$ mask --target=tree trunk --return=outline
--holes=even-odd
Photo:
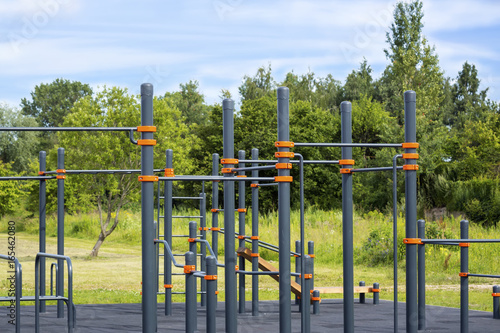
[[[101,232],[96,243],[93,248],[90,254],[91,257],[97,257],[98,255],[99,250],[104,241],[106,237],[106,236]]]

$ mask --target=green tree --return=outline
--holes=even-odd
[[[185,120],[186,124],[190,125],[193,124],[204,124],[207,119],[207,105],[205,105],[204,96],[199,91],[199,82],[191,80],[187,83],[179,85],[180,91],[172,93],[167,92],[164,97],[171,99],[176,106],[180,111]]]
[[[36,158],[39,138],[39,132],[0,132],[0,159],[7,163],[12,162],[12,169],[18,173],[29,170],[29,165],[32,160]],[[6,105],[0,104],[0,127],[33,127],[37,126],[35,119],[29,116],[24,116],[17,110]]]
[[[364,59],[360,66],[359,70],[354,70],[347,76],[345,85],[342,88],[342,94],[343,100],[352,101],[359,100],[363,96],[374,96],[374,83],[372,77],[372,68],[368,64],[366,59]]]
[[[19,200],[23,193],[21,189],[21,185],[15,181],[0,181],[0,218],[7,214],[15,212],[15,208],[19,206]],[[11,171],[11,163],[3,163],[0,159],[0,177],[11,176],[14,174]]]
[[[272,76],[271,69],[271,65],[269,65],[267,69],[263,66],[258,69],[256,74],[254,77],[244,76],[242,85],[239,88],[239,93],[240,93],[242,102],[246,100],[258,99],[266,95],[272,94],[272,93],[276,87],[276,84]]]
[[[61,143],[66,149],[66,169],[140,169],[140,147],[130,143],[127,133],[119,132],[60,132],[59,137]],[[91,175],[74,176],[78,195],[82,199],[92,198],[96,205],[99,214],[100,232],[98,239],[90,255],[97,256],[101,245],[118,225],[121,208],[128,203],[138,200],[140,195],[140,183],[137,179],[137,175],[118,174],[114,175],[95,174]],[[94,97],[87,97],[79,100],[66,118],[63,126],[131,127],[140,124],[140,103],[137,97],[128,94],[127,90],[116,87],[106,88]],[[164,168],[165,150],[171,148],[183,155],[187,155],[192,146],[197,144],[196,139],[189,133],[188,128],[183,122],[180,111],[176,108],[171,100],[155,98],[153,103],[154,113],[154,123],[157,128],[155,136],[157,141],[155,148],[155,168]],[[174,166],[190,172],[190,162],[186,159],[175,159]]]

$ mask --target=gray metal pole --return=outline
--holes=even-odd
[[[301,254],[300,256],[301,250],[301,244],[300,240],[296,240],[295,243],[295,252],[300,254],[294,255],[295,259],[295,272],[297,273],[301,273]],[[295,304],[299,305],[299,311],[302,311],[301,300],[296,294],[295,297]],[[299,284],[300,285],[301,284],[301,280],[300,276],[295,276],[295,282]]]
[[[353,261],[353,214],[352,175],[350,172],[342,173],[342,193],[343,245],[343,306],[344,314],[343,318],[344,324],[344,333],[350,333],[354,332],[354,284]],[[341,143],[352,143],[352,117],[351,110],[352,106],[350,102],[345,101],[340,104],[341,112]],[[352,159],[352,147],[342,147],[342,160],[348,160]],[[344,163],[342,169],[352,169],[352,165]]]
[[[235,242],[234,238],[235,230],[234,212],[235,210],[235,187],[233,181],[224,181],[224,222],[225,234],[224,238],[225,260],[225,280],[226,332],[237,333],[237,305],[236,276],[235,269],[236,265]],[[226,162],[231,162],[234,157],[234,101],[226,98],[223,102],[223,156]],[[226,163],[223,168],[233,168],[235,163]],[[234,173],[224,173],[224,178],[234,177]]]
[[[173,191],[173,182],[164,182],[164,239],[172,249],[172,211],[173,205],[172,201]],[[169,316],[172,315],[172,262],[170,256],[167,256],[164,250],[164,272],[165,294],[165,315]],[[173,150],[169,148],[166,152],[166,168],[173,170]]]
[[[217,210],[219,206],[219,190],[218,181],[213,181],[212,184],[212,244],[212,248],[214,252],[216,260],[218,256],[218,237],[219,233],[218,214],[219,214]],[[219,154],[215,153],[212,156],[212,176],[218,176],[219,172]],[[216,289],[219,282],[215,281]],[[217,305],[217,301],[218,297],[216,294],[216,307]],[[217,272],[217,266],[216,269]]]
[[[245,247],[245,238],[241,238],[245,236],[245,195],[245,183],[245,181],[238,182],[238,206],[239,228],[239,243],[238,247]],[[239,313],[245,313],[245,274],[239,274]],[[239,264],[240,270],[245,270],[245,260],[241,255],[239,258]],[[245,151],[241,150],[238,153],[238,160],[245,160]],[[244,177],[246,172],[240,171],[237,175]],[[246,163],[239,163],[238,166],[240,168],[244,168]]]
[[[406,331],[410,333],[417,333],[418,327],[417,283],[417,248],[416,244],[406,244]],[[417,182],[416,167],[412,170],[407,168],[405,171],[405,184],[406,226],[406,239],[412,239],[416,238],[417,204]],[[414,91],[405,91],[404,96],[405,124],[405,143],[416,143],[416,95]],[[416,159],[405,159],[405,165],[416,165]],[[405,154],[416,153],[416,148],[405,148]]]
[[[311,290],[314,290],[314,282],[315,278],[314,269],[315,256],[314,249],[314,241],[308,241],[308,255],[310,256],[311,260],[311,275],[312,273],[311,282]]]
[[[279,182],[278,187],[278,202],[279,224],[279,274],[280,278],[279,285],[279,293],[280,333],[287,333],[291,332],[291,289],[290,258],[290,182]],[[280,86],[277,90],[277,105],[278,141],[283,142],[288,142],[290,138],[289,135],[289,88]],[[278,177],[290,177],[290,169],[278,169]],[[289,163],[290,157],[278,157],[278,163]],[[278,147],[278,153],[289,152],[290,149],[286,147]]]
[[[200,220],[200,232],[202,240],[206,240],[206,195],[204,189],[204,185],[202,192],[199,196],[203,198],[200,201],[200,216],[203,216]],[[206,260],[207,252],[206,245],[203,241],[200,245],[200,251],[201,255],[200,262],[200,267],[201,271],[206,271]],[[200,299],[200,305],[205,307],[206,303],[206,287],[207,281],[201,278],[201,291],[202,293]]]
[[[500,319],[500,286],[496,285],[494,286],[493,287],[493,318],[496,319]]]
[[[251,187],[252,203],[252,251],[253,255],[252,260],[252,271],[258,271],[258,266],[259,242],[258,237],[259,239],[259,195],[257,186]],[[252,275],[252,316],[258,316],[259,312],[259,279],[258,275]],[[255,148],[251,150],[251,156],[253,160],[258,160],[259,156],[259,150]],[[253,170],[251,176],[255,178],[259,176],[259,170]],[[257,167],[259,163],[252,163],[252,167]],[[253,181],[252,184],[257,184],[257,181]]]
[[[402,158],[402,154],[398,154],[393,157],[393,271],[394,279],[393,286],[394,284],[393,315],[393,325],[394,333],[397,333],[399,325],[398,322],[398,263],[398,236],[397,227],[398,209],[397,205],[398,201],[397,194],[397,159]]]
[[[318,290],[314,290],[312,296],[313,294],[313,314],[317,315],[320,314],[320,306],[319,308],[320,302],[320,291]]]
[[[197,329],[197,306],[196,277],[194,274],[196,262],[196,255],[192,252],[189,251],[185,253],[185,266],[184,270],[185,274],[186,293],[185,314],[185,323],[186,333],[194,333]]]
[[[216,307],[217,299],[216,295],[217,285],[216,283],[217,279],[217,273],[216,258],[213,256],[208,256],[206,259],[206,276],[205,280],[207,281],[207,294],[206,317],[206,327],[207,333],[216,333]]]
[[[469,310],[468,308],[469,304],[469,283],[468,278],[469,264],[468,243],[460,243],[460,267],[461,271],[460,278],[461,283],[460,304],[460,319],[461,333],[469,333],[469,320],[468,316]],[[460,237],[463,239],[469,239],[469,222],[466,220],[462,220],[460,223]]]
[[[426,293],[425,288],[425,244],[419,244],[418,247],[418,310],[418,330],[425,330],[426,326],[426,319],[425,310],[426,306],[425,293]],[[425,220],[418,220],[417,222],[418,238],[423,239],[425,238]]]
[[[39,183],[39,252],[46,253],[46,179],[41,179]],[[46,262],[45,257],[40,257],[40,295],[46,295]],[[46,170],[46,151],[39,151],[39,169],[41,176]],[[41,300],[40,305],[40,312],[46,312],[46,302]]]
[[[380,291],[379,293],[380,288],[379,283],[374,283],[373,286],[374,291],[373,294],[373,304],[375,305],[379,304],[379,299]]]
[[[303,255],[303,259],[305,264],[305,272],[303,273],[307,277],[304,282],[305,285],[301,287],[301,292],[302,290],[301,297],[302,310],[303,322],[303,326],[301,330],[302,333],[310,333],[310,322],[311,294],[310,292],[312,289],[311,283],[312,281],[311,277],[312,273],[312,258],[308,255]]]
[[[141,180],[142,239],[142,327],[143,333],[151,333],[157,331],[157,296],[156,292],[157,288],[156,284],[155,249],[154,238],[155,234],[154,229],[154,183],[153,178],[147,178],[153,175],[153,145],[141,145],[141,176],[139,176]],[[145,83],[141,85],[141,126],[153,126],[153,84]],[[153,132],[141,132],[141,140],[154,140]]]
[[[359,303],[361,304],[365,304],[366,300],[366,296],[365,293],[360,293],[359,298]],[[360,281],[359,284],[359,286],[365,286],[365,281]]]
[[[57,180],[57,255],[64,255],[64,194],[65,164],[64,155],[65,157],[65,152],[64,148],[59,148],[57,158],[57,167],[58,171]],[[58,270],[56,280],[56,296],[64,296],[64,262],[62,259],[58,259]],[[64,301],[57,301],[57,318],[64,318]]]

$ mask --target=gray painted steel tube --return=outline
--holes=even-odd
[[[290,251],[290,183],[286,182],[279,182],[278,189],[279,234],[279,271],[280,275],[279,288],[279,314],[280,333],[291,333],[291,290],[290,259],[289,255]],[[289,141],[289,88],[280,86],[277,90],[277,127],[278,141]],[[278,169],[278,176],[290,176],[290,170],[286,169]],[[278,158],[278,163],[289,163],[289,158],[280,158]],[[288,152],[290,148],[278,147],[278,152]]]
[[[394,284],[393,317],[393,323],[394,333],[397,333],[398,329],[398,289],[398,238],[397,227],[398,209],[397,205],[398,201],[397,194],[397,159],[402,158],[402,154],[398,154],[393,157],[393,271],[394,279],[393,286]]]
[[[312,296],[316,299],[312,302],[313,304],[313,314],[317,315],[320,314],[320,291],[318,290],[314,290]]]
[[[418,327],[417,283],[417,248],[416,244],[406,244],[406,331],[410,333],[417,333]],[[416,238],[416,229],[417,213],[416,209],[417,203],[417,179],[416,170],[405,170],[405,184],[406,226],[406,238]],[[404,93],[405,127],[405,142],[412,143],[416,142],[416,95],[414,91],[407,91]],[[416,159],[406,159],[404,164],[411,165],[416,164]],[[404,153],[416,153],[416,148],[406,148]]]
[[[39,252],[46,253],[46,180],[41,179],[39,183]],[[44,256],[40,260],[40,295],[42,296],[46,295],[46,261]],[[39,172],[46,172],[46,151],[39,151]],[[46,302],[42,301],[40,304],[40,312],[46,312]]]
[[[297,273],[301,273],[301,260],[302,256],[296,254],[295,257],[295,272]],[[296,240],[295,243],[295,252],[300,254],[301,250],[301,244],[300,240]],[[302,311],[300,298],[296,294],[295,297],[295,304],[299,305],[299,311]],[[296,276],[294,281],[300,285],[301,285],[301,280],[300,276]]]
[[[217,231],[218,225],[219,227],[218,220],[218,211],[212,211],[212,248],[214,252],[214,255],[217,260],[218,256],[218,239],[219,231]],[[219,183],[215,181],[212,184],[212,209],[218,209],[219,205]],[[215,153],[212,156],[212,176],[218,176],[219,168],[219,154]],[[216,289],[219,282],[215,281]],[[216,300],[219,298],[216,294]]]
[[[62,177],[57,180],[57,254],[63,256],[64,252],[64,180]],[[58,258],[58,265],[59,269],[56,278],[56,296],[64,296],[64,261]],[[65,152],[64,148],[59,148],[57,152],[57,169],[64,170],[65,168],[65,159],[64,161]],[[57,301],[57,318],[64,318],[64,301]],[[59,176],[64,176],[64,173],[58,173]]]
[[[375,305],[379,304],[379,302],[380,292],[377,291],[376,293],[374,290],[373,295],[373,304]],[[380,289],[380,287],[379,283],[374,283],[373,285],[373,289]]]
[[[311,281],[311,290],[314,290],[314,282],[315,278],[314,269],[315,256],[314,247],[314,241],[309,241],[308,244],[308,254],[311,258],[311,272],[312,276]]]
[[[302,290],[301,296],[302,311],[301,315],[302,315],[302,324],[301,333],[310,333],[311,329],[310,328],[311,296],[310,298],[311,294],[312,286],[311,287],[312,279],[308,278],[304,280],[304,285],[301,290]],[[304,255],[303,259],[305,270],[304,275],[312,274],[312,258],[308,255]]]
[[[173,188],[173,182],[164,182],[164,239],[171,247],[172,243],[172,210],[173,206],[172,202]],[[165,315],[169,316],[172,315],[172,288],[170,288],[172,284],[172,262],[170,256],[164,255],[164,283],[169,287],[165,288]],[[166,168],[173,168],[173,150],[169,148],[166,152]]]
[[[194,333],[197,329],[197,306],[196,277],[193,271],[185,274],[185,280],[186,298],[185,309],[186,333]],[[194,253],[188,251],[185,255],[185,262],[186,266],[196,266],[196,257]]]
[[[382,148],[386,147],[385,148],[389,147],[396,148],[401,148],[403,144],[397,143],[351,143],[353,142],[347,143],[343,142],[341,143],[294,143],[295,147],[361,147]]]
[[[343,312],[344,333],[350,333],[354,332],[354,284],[353,261],[353,210],[352,177],[352,173],[342,173],[342,208],[343,214],[342,216],[343,226],[342,230],[343,234],[343,293]],[[341,112],[341,139],[342,143],[352,143],[352,115],[351,110],[352,106],[350,102],[343,101],[340,106]],[[352,147],[342,147],[342,160],[352,159]],[[352,165],[343,165],[342,168],[347,169],[352,168]]]
[[[206,195],[204,189],[204,185],[200,194],[200,197],[202,197],[202,200],[200,200],[200,216],[203,216],[200,220],[200,232],[202,240],[206,240]],[[200,262],[200,267],[201,271],[206,271],[206,261],[207,251],[205,242],[200,242],[200,251],[201,255]],[[201,291],[202,293],[200,299],[200,306],[206,306],[206,279],[201,279]]]
[[[426,319],[425,312],[426,306],[425,275],[425,244],[419,244],[417,249],[418,253],[418,330],[425,330],[426,326]],[[418,238],[425,238],[425,220],[418,220],[417,222]]]
[[[469,311],[469,285],[468,276],[466,275],[460,277],[460,286],[461,290],[460,295],[460,321],[461,333],[469,333],[469,317],[468,319]],[[460,247],[460,268],[462,273],[468,273],[469,269],[469,256],[468,252],[469,248],[465,246]],[[467,239],[469,236],[469,222],[466,220],[461,220],[460,223],[460,237],[463,239]]]
[[[154,229],[154,183],[151,181],[142,181],[141,185],[142,251],[142,329],[143,333],[152,333],[157,331],[157,295],[155,258]],[[153,84],[145,83],[141,85],[141,126],[153,126]],[[141,148],[141,176],[153,176],[153,146],[142,145]],[[153,133],[149,132],[141,132],[141,139],[154,139]]]
[[[500,296],[493,296],[493,318],[496,319],[500,319]],[[493,287],[493,293],[495,294],[499,294],[500,292],[500,286],[496,285],[494,286]]]
[[[366,302],[366,297],[365,293],[360,293],[359,296],[359,303],[361,304],[365,304]],[[365,286],[365,281],[360,281],[359,284],[359,286]]]
[[[239,274],[239,313],[245,313],[245,274]],[[245,182],[241,180],[238,184],[238,209],[245,209]],[[245,211],[238,211],[239,224],[239,228],[238,235],[245,236]],[[239,266],[240,270],[245,270],[245,260],[241,255],[239,258]],[[238,159],[241,160],[245,159],[245,151],[241,150],[238,153]],[[245,239],[239,239],[238,247],[245,247]],[[245,176],[245,171],[238,171],[238,176]],[[239,163],[238,166],[240,168],[245,168],[245,163]]]
[[[252,253],[259,253],[259,240],[255,237],[259,237],[259,192],[258,187],[251,187],[252,217],[252,236],[255,236],[252,240]],[[258,316],[259,312],[259,279],[257,275],[252,275],[252,316]],[[251,150],[251,156],[252,160],[258,160],[259,156],[259,150],[255,148]],[[252,257],[252,271],[258,271],[258,257]],[[252,170],[252,177],[259,177],[259,171],[257,170]],[[252,166],[257,166],[257,163],[252,163]],[[257,181],[253,181],[252,184],[257,184]]]
[[[208,279],[207,282],[207,291],[206,320],[206,329],[207,333],[216,333],[216,315],[217,301],[216,292],[217,288],[216,279]],[[214,256],[208,256],[206,259],[206,276],[217,276],[217,272],[216,259]]]
[[[235,229],[234,213],[235,207],[235,186],[234,181],[225,181],[223,182],[224,190],[224,209],[226,213],[224,215],[224,223],[225,235],[224,239],[225,259],[225,296],[226,316],[225,320],[226,326],[226,332],[237,333],[237,303],[236,280],[235,265],[236,267],[235,241],[234,237]],[[223,158],[230,159],[234,158],[234,101],[230,99],[223,100]],[[234,178],[234,174],[230,173],[226,173],[223,178]],[[234,167],[234,164],[227,164],[223,167],[230,168]]]

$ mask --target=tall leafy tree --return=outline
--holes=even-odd
[[[19,201],[22,195],[22,191],[21,186],[17,183],[13,181],[0,181],[0,217],[2,217],[6,214],[13,213],[15,209],[19,205]],[[3,177],[8,176],[12,176],[11,165],[10,163],[5,163],[0,160],[0,176]]]
[[[264,96],[272,93],[276,87],[276,84],[272,76],[271,64],[267,68],[263,66],[258,69],[254,77],[244,76],[242,85],[239,88],[239,93],[240,93],[242,102],[246,100],[258,99]]]
[[[361,99],[362,96],[373,96],[374,92],[374,84],[372,76],[372,68],[368,64],[366,59],[364,59],[360,66],[359,70],[354,70],[347,76],[345,85],[343,86],[342,91],[343,100],[352,101]]]
[[[207,106],[205,103],[204,97],[199,91],[199,82],[190,80],[189,82],[179,85],[180,91],[172,93],[168,92],[165,94],[165,98],[170,98],[180,111],[185,120],[186,124],[190,125],[193,124],[204,124],[207,120]]]

